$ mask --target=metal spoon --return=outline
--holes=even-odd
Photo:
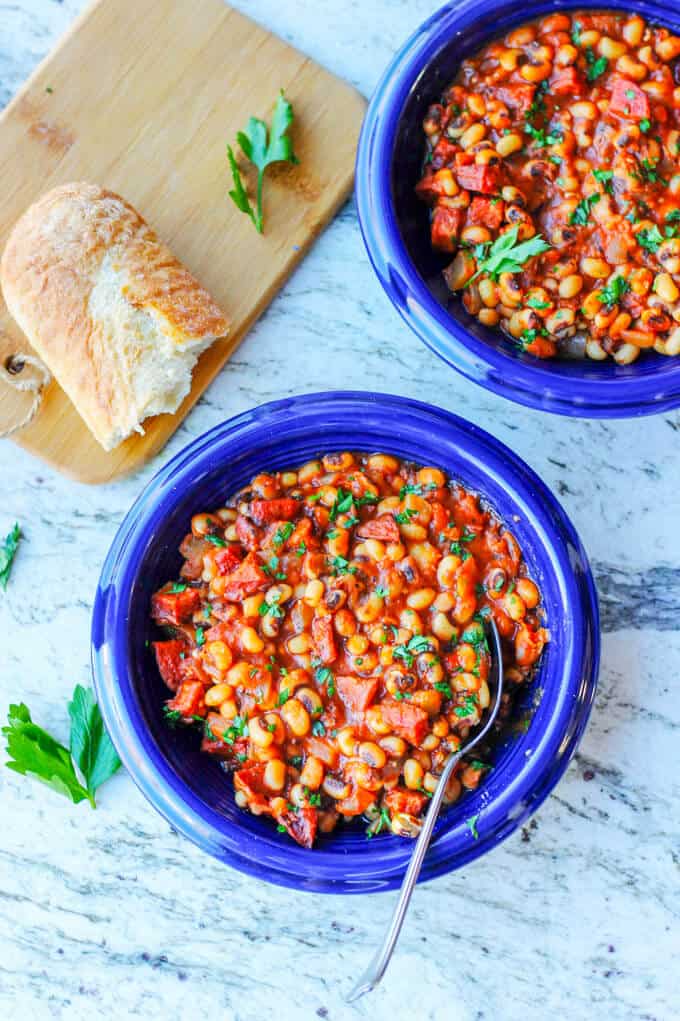
[[[499,634],[494,621],[488,617],[486,626],[493,642],[492,662],[496,668],[490,672],[489,683],[491,699],[484,724],[459,751],[449,757],[432,798],[403,880],[398,900],[382,945],[374,956],[366,970],[346,998],[346,1002],[351,1003],[372,990],[379,984],[387,968],[400,933],[441,806],[448,782],[457,763],[488,733],[496,718],[500,704],[503,685],[502,653]]]

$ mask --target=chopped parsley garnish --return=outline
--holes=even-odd
[[[278,833],[286,833],[287,831],[286,826],[282,824],[278,823],[276,828]]]
[[[204,607],[203,612],[203,616],[207,619],[211,617],[213,610],[212,605],[208,604]]]
[[[408,483],[401,487],[399,494],[399,498],[402,499],[407,495],[411,494],[418,495],[423,495],[423,489],[422,485],[415,483]]]
[[[572,43],[576,46],[580,46],[581,38],[582,24],[578,21],[574,21],[571,36]]]
[[[664,239],[656,224],[650,228],[645,228],[637,232],[635,236],[636,241],[640,246],[653,253],[657,252]]]
[[[518,343],[524,350],[534,342],[537,338],[542,336],[545,337],[549,336],[547,329],[544,326],[539,328],[529,328],[524,330],[518,339]]]
[[[355,503],[357,507],[375,504],[379,502],[379,498],[377,495],[370,492],[366,492],[361,496],[355,499]]]
[[[432,650],[429,641],[424,635],[414,635],[407,644],[396,645],[393,650],[393,658],[400,659],[410,668],[413,664],[414,656]]]
[[[170,709],[166,703],[163,707],[164,718],[166,723],[173,728],[183,719],[182,714],[177,709]]]
[[[573,225],[585,226],[588,222],[590,211],[593,205],[600,201],[601,197],[601,193],[595,192],[590,195],[585,197],[577,206],[571,214],[569,221]]]
[[[187,589],[187,583],[182,583],[174,582],[169,590],[169,594],[177,594],[182,592]]]
[[[563,135],[558,132],[550,132],[546,134],[544,128],[535,128],[529,121],[525,121],[524,129],[532,138],[536,146],[540,148],[557,144],[563,139]]]
[[[358,568],[350,563],[346,558],[340,556],[336,556],[329,559],[329,563],[332,568],[335,575],[355,574],[357,572]]]
[[[617,276],[598,292],[598,300],[607,306],[612,307],[620,302],[621,298],[630,290],[630,285],[626,279],[621,276]]]
[[[640,120],[639,125],[641,132],[645,134],[648,133],[651,127],[651,123],[648,118],[644,118]]]
[[[204,538],[209,542],[219,547],[226,547],[228,544],[224,539],[218,536],[212,535],[206,535]]]
[[[490,275],[493,279],[497,279],[500,274],[506,272],[513,273],[520,272],[528,260],[552,248],[539,234],[518,244],[519,225],[516,225],[501,235],[491,244],[485,257],[478,261],[478,267],[476,272],[470,279],[467,286],[483,273]]]
[[[614,172],[610,170],[603,170],[593,169],[593,175],[598,182],[602,184],[604,189],[607,194],[612,195],[613,193],[613,189],[612,180],[614,176]]]
[[[330,531],[326,534],[326,538],[329,540],[333,540],[337,538],[338,537],[340,533],[337,529],[332,529],[334,530]]]
[[[304,787],[303,791],[310,805],[314,807],[319,807],[321,804],[321,795],[317,792],[311,792],[308,787]]]
[[[374,589],[376,595],[381,598],[385,598],[389,595],[388,589],[382,586],[376,586],[375,591]]]
[[[665,223],[671,223],[680,221],[680,209],[674,209],[665,215]]]
[[[289,689],[285,688],[280,690],[276,703],[277,707],[283,706],[288,700],[290,696]]]
[[[346,521],[341,524],[344,529],[350,529],[355,525],[359,523],[360,519],[352,514]]]
[[[450,553],[451,553],[459,557],[463,560],[466,560],[472,556],[469,551],[463,547],[459,541],[452,541],[449,547]]]
[[[600,76],[607,71],[608,66],[608,62],[607,58],[603,57],[596,58],[595,54],[591,47],[588,47],[585,52],[587,66],[586,77],[589,82],[593,82]]]
[[[469,695],[464,697],[463,706],[456,706],[453,711],[456,716],[464,718],[475,714],[477,706],[477,701],[476,697],[472,695]]]
[[[366,829],[366,836],[369,840],[375,835],[377,835],[385,830],[391,830],[391,818],[388,809],[384,806],[380,808],[380,813],[375,820],[370,823]]]
[[[542,310],[546,309],[550,307],[551,303],[543,301],[539,298],[535,297],[532,297],[527,300],[527,306],[534,309]]]
[[[295,551],[295,555],[298,557],[302,557],[307,551],[306,545],[303,540]]]
[[[274,536],[273,542],[275,546],[279,547],[285,543],[291,536],[294,530],[294,525],[290,522],[288,522],[278,528]]]
[[[258,614],[263,617],[268,615],[274,618],[281,618],[284,616],[284,612],[278,604],[278,596],[270,601],[263,600],[258,609]]]
[[[327,685],[327,692],[329,697],[333,697],[336,691],[333,673],[330,668],[320,665],[320,660],[312,661],[312,664],[315,668],[315,678],[318,684]]]
[[[436,683],[435,681],[434,688],[441,693],[447,698],[449,699],[453,697],[452,692],[450,685],[446,682],[441,681]]]
[[[205,644],[205,634],[203,626],[196,628],[195,633],[195,638],[196,644],[200,647]]]
[[[409,700],[412,698],[412,694],[398,691],[394,693],[393,698],[398,701],[405,700]]]
[[[329,516],[331,521],[334,521],[339,514],[350,512],[354,499],[352,493],[344,490],[340,487],[337,492],[335,500],[331,508]]]
[[[21,535],[21,529],[16,521],[14,526],[9,534],[5,536],[4,540],[0,546],[0,588],[4,591],[7,587],[7,583],[12,570],[12,566]]]
[[[395,521],[399,524],[407,524],[415,516],[417,516],[417,511],[411,508],[407,508],[402,512],[396,513],[394,516]]]
[[[477,823],[480,817],[479,813],[466,820],[466,825],[470,831],[474,839],[477,840],[479,839],[479,835],[477,827]]]
[[[326,732],[326,728],[321,720],[315,720],[312,725],[311,729],[312,733],[317,736],[325,736]]]
[[[649,183],[660,183],[666,185],[668,182],[663,179],[659,174],[657,170],[658,162],[653,162],[646,158],[640,161],[641,178]]]
[[[223,742],[231,745],[239,738],[248,736],[248,722],[246,717],[235,716],[229,728],[225,729],[221,738]]]

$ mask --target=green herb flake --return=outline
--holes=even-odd
[[[7,587],[11,572],[14,559],[22,536],[21,529],[18,523],[15,523],[12,529],[4,539],[0,547],[0,587],[4,591]]]
[[[195,639],[197,646],[202,647],[205,643],[205,634],[203,626],[198,626],[195,631]]]
[[[539,234],[518,244],[519,225],[516,225],[498,237],[491,245],[485,258],[480,261],[476,272],[469,280],[467,286],[483,273],[486,273],[496,280],[502,272],[516,273],[521,271],[528,260],[549,250],[551,247]]]
[[[290,696],[289,689],[285,688],[280,690],[276,703],[277,707],[283,706],[288,700]]]
[[[203,536],[207,541],[216,546],[221,547],[226,547],[228,544],[224,539],[218,536],[212,535]]]
[[[598,182],[602,184],[605,192],[611,196],[613,193],[613,189],[612,180],[614,176],[614,172],[610,170],[605,170],[593,169],[593,175]]]
[[[647,134],[650,130],[651,126],[651,122],[648,118],[644,118],[639,121],[639,126],[640,130],[643,134]]]
[[[408,524],[413,517],[417,516],[418,513],[415,509],[408,508],[403,511],[396,513],[394,516],[395,521],[399,524]]]
[[[376,586],[375,590],[375,594],[380,598],[385,599],[389,594],[388,589],[382,586]]]
[[[663,242],[664,238],[656,224],[650,228],[644,228],[636,233],[635,238],[637,244],[652,253],[656,253]]]
[[[619,303],[621,299],[630,289],[630,285],[626,279],[621,276],[617,276],[598,292],[598,300],[610,308]]]
[[[608,62],[607,58],[603,57],[596,58],[595,54],[591,47],[588,47],[585,52],[587,66],[586,77],[589,82],[593,82],[608,70]]]
[[[600,201],[601,197],[601,193],[595,192],[581,200],[570,216],[569,221],[571,225],[585,226],[588,223],[590,211],[593,205]]]
[[[325,726],[321,720],[316,720],[312,723],[311,732],[316,736],[325,736],[326,732]]]
[[[551,307],[551,303],[543,301],[537,297],[532,297],[527,300],[527,306],[531,308],[540,310],[544,310]]]
[[[182,592],[187,589],[187,584],[175,582],[172,585],[169,590],[168,590],[170,594],[177,594]]]
[[[291,536],[294,530],[294,525],[290,522],[288,522],[278,528],[273,538],[274,545],[278,547],[282,546]]]
[[[479,833],[477,828],[477,824],[480,817],[480,812],[472,817],[466,820],[466,825],[470,831],[472,836],[475,840],[479,840]]]

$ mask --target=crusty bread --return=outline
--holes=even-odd
[[[109,451],[134,431],[142,432],[141,422],[150,415],[175,411],[190,389],[192,370],[199,354],[228,331],[228,322],[217,304],[155,234],[133,207],[116,194],[85,182],[56,187],[32,205],[15,225],[0,262],[0,282],[7,307],[101,445]]]

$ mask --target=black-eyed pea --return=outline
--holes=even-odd
[[[602,36],[597,45],[597,51],[599,55],[604,57],[610,61],[614,61],[625,55],[629,51],[626,43],[612,38],[608,36]]]
[[[281,474],[281,484],[285,489],[289,489],[297,486],[298,481],[298,477],[296,472],[285,472]]]
[[[294,696],[301,702],[306,709],[308,713],[314,717],[319,715],[323,710],[323,703],[317,691],[309,687],[302,687],[297,689]]]
[[[546,318],[545,323],[545,327],[550,334],[558,334],[571,328],[575,321],[575,313],[574,309],[561,307]]]
[[[296,698],[291,698],[280,708],[280,714],[286,725],[294,736],[299,738],[307,735],[311,728],[311,721],[309,713],[303,704]]]
[[[475,692],[479,689],[481,681],[476,675],[470,672],[460,672],[452,675],[451,680],[452,687],[457,691],[462,692]]]
[[[477,225],[470,225],[461,231],[461,240],[469,244],[483,244],[488,243],[491,239],[491,233],[487,228]]]
[[[452,588],[456,580],[456,573],[462,562],[461,558],[453,554],[443,557],[438,566],[437,571],[437,581],[442,588]]]
[[[606,360],[608,356],[606,351],[598,341],[590,339],[586,342],[585,349],[587,357],[593,360],[602,361]]]
[[[615,361],[619,364],[623,365],[630,364],[637,359],[640,353],[640,348],[631,343],[623,343],[613,355]]]
[[[293,655],[303,655],[310,652],[313,647],[312,639],[306,632],[293,636],[288,640],[287,647],[289,652]]]
[[[402,543],[391,543],[386,546],[386,558],[395,563],[403,559],[406,554],[406,549]]]
[[[369,648],[369,640],[364,634],[353,634],[348,640],[346,644],[347,652],[354,657],[361,656],[366,653]]]
[[[249,719],[248,726],[249,737],[251,742],[261,748],[267,748],[274,742],[274,733],[270,731],[264,718],[259,716],[254,716]]]
[[[251,687],[251,682],[250,673],[253,668],[251,664],[244,660],[240,660],[227,671],[226,680],[233,687]]]
[[[586,296],[581,305],[581,313],[588,319],[594,319],[597,314],[601,311],[603,302],[600,299],[601,291],[592,291]]]
[[[420,763],[414,758],[407,758],[403,765],[403,773],[405,785],[409,788],[417,790],[421,787],[424,775],[424,770]]]
[[[343,452],[333,452],[324,456],[322,460],[323,465],[327,472],[335,472],[347,470],[355,464],[354,455],[350,452],[345,451]]]
[[[349,796],[350,792],[350,785],[334,776],[326,775],[322,784],[322,789],[327,795],[335,800],[341,800]]]
[[[516,581],[515,589],[518,595],[523,601],[527,608],[532,609],[536,607],[540,599],[540,594],[538,589],[534,582],[528,578],[521,578]]]
[[[367,557],[373,561],[380,562],[385,558],[386,553],[385,544],[380,540],[369,538],[364,541],[363,546]]]
[[[388,735],[391,731],[391,727],[385,721],[382,715],[382,712],[379,706],[375,705],[369,707],[366,711],[365,716],[366,724],[373,734],[380,735]]]
[[[498,56],[498,61],[503,70],[510,72],[516,70],[519,60],[523,55],[522,50],[515,48],[504,48]]]
[[[427,771],[424,776],[422,786],[424,790],[432,794],[436,791],[439,781],[439,777],[435,776],[431,771]]]
[[[576,296],[581,290],[583,286],[583,279],[581,275],[577,274],[571,274],[561,279],[559,286],[559,294],[561,298],[570,299]]]
[[[680,273],[680,238],[676,238],[666,240],[660,245],[657,254],[657,258],[667,272],[674,275]]]
[[[204,697],[206,706],[211,707],[220,706],[226,700],[232,697],[233,693],[233,688],[228,683],[220,683],[212,687],[207,690]]]
[[[280,681],[281,687],[287,689],[290,694],[298,688],[309,684],[311,679],[308,671],[301,668],[297,668],[288,671],[286,675]]]
[[[206,644],[205,650],[209,657],[219,672],[226,672],[232,664],[233,657],[228,645],[219,639],[218,641],[212,641]]]
[[[486,326],[491,327],[498,325],[500,319],[500,315],[496,310],[488,308],[481,308],[477,315],[479,322]]]
[[[349,531],[345,529],[334,529],[331,535],[327,536],[325,540],[326,547],[328,554],[332,557],[346,557],[349,549],[350,539]]]
[[[532,83],[539,83],[549,78],[552,71],[552,65],[551,61],[545,60],[534,63],[525,63],[520,69],[520,76],[526,81]]]
[[[263,782],[266,787],[273,791],[279,791],[284,788],[286,780],[286,768],[285,763],[280,759],[274,758],[267,762],[263,775]]]
[[[529,24],[518,27],[507,34],[504,41],[507,46],[523,48],[528,46],[535,41],[537,33],[537,27],[533,25]]]
[[[377,653],[371,649],[360,657],[356,657],[353,662],[353,667],[358,674],[363,675],[371,674],[377,667],[379,663],[379,658]]]
[[[427,466],[420,469],[417,474],[417,483],[425,487],[436,488],[440,488],[444,486],[446,482],[445,474],[439,469],[434,467]]]
[[[349,757],[353,756],[356,752],[358,744],[354,728],[350,727],[344,727],[337,732],[336,741],[342,755]]]
[[[386,690],[391,694],[394,694],[400,691],[404,680],[404,674],[402,668],[398,666],[394,666],[387,669],[384,675],[384,682]]]
[[[304,784],[297,782],[291,788],[288,796],[290,802],[294,805],[301,807],[307,802],[307,795],[304,789]]]
[[[435,689],[422,689],[412,693],[410,704],[414,705],[428,713],[428,715],[435,716],[440,712],[442,699],[442,693]]]
[[[448,286],[452,291],[463,289],[474,273],[476,268],[475,262],[464,250],[459,250],[451,263],[445,270],[445,278]]]
[[[395,735],[384,736],[380,741],[380,746],[391,759],[398,759],[403,757],[406,753],[408,749],[407,743],[401,738]]]
[[[629,54],[625,54],[618,59],[616,65],[616,70],[622,75],[635,81],[642,81],[647,77],[648,69],[644,64],[636,60]]]
[[[456,649],[456,654],[458,662],[464,671],[471,672],[477,664],[478,656],[474,646],[466,642],[461,642]]]
[[[371,471],[375,471],[386,474],[393,474],[398,471],[399,465],[397,459],[389,455],[381,454],[376,454],[369,457],[367,461],[367,466]]]
[[[381,646],[379,653],[379,661],[381,666],[385,667],[390,666],[393,662],[394,657],[393,646]]]
[[[398,495],[386,497],[379,502],[376,507],[376,516],[380,516],[395,510],[399,507],[401,501]],[[402,484],[400,479],[395,480],[395,482],[400,488]]]
[[[448,722],[444,716],[440,716],[434,720],[431,727],[432,733],[440,739],[447,736],[450,728]]]
[[[400,627],[405,629],[413,634],[421,634],[423,630],[422,617],[412,608],[407,608],[402,610],[399,616],[399,621]]]
[[[423,525],[417,523],[413,521],[398,524],[402,536],[408,540],[415,541],[424,541],[427,537],[427,528]]]
[[[438,611],[433,615],[431,629],[434,635],[441,640],[445,642],[449,641],[456,635],[457,631],[444,612]]]
[[[600,40],[601,34],[597,29],[589,29],[580,33],[577,44],[581,49],[586,50],[589,48],[595,48]]]
[[[516,590],[505,594],[499,602],[504,612],[514,621],[520,621],[526,616],[526,606]]]
[[[431,588],[422,588],[408,594],[406,601],[407,605],[410,609],[418,611],[426,609],[431,605],[436,597],[436,591]]]
[[[262,635],[266,638],[273,639],[278,635],[281,625],[281,619],[268,613],[261,620],[260,627]]]
[[[254,595],[246,597],[241,604],[242,608],[243,616],[247,618],[257,618],[259,615],[259,611],[260,607],[264,601],[264,596],[261,592]]]
[[[662,61],[667,62],[675,61],[680,55],[680,37],[671,35],[657,40],[655,46],[656,53]]]
[[[223,522],[217,515],[206,513],[200,513],[192,517],[191,522],[191,530],[194,536],[199,537],[210,535],[221,534],[223,526]]]
[[[669,273],[666,272],[657,274],[654,280],[653,289],[656,294],[665,302],[672,304],[676,302],[680,296],[680,291]]]
[[[351,611],[345,608],[342,608],[335,613],[334,620],[334,630],[342,637],[351,637],[356,633],[357,623],[355,616]]]
[[[510,307],[521,305],[522,297],[522,291],[520,283],[516,278],[514,273],[504,272],[499,275],[498,282],[499,296],[502,303]]]
[[[505,158],[520,150],[524,144],[522,136],[516,132],[511,132],[500,137],[496,143],[496,150],[501,157]]]
[[[358,751],[359,758],[369,766],[374,769],[381,769],[385,766],[387,759],[385,751],[377,744],[371,741],[364,741],[359,744]]]
[[[420,745],[420,749],[426,752],[431,752],[437,749],[441,743],[439,738],[430,732],[423,740]]]
[[[429,683],[433,685],[442,681],[444,676],[444,671],[438,656],[433,653],[428,652],[418,656],[416,662],[418,674]]]
[[[325,768],[323,762],[315,756],[309,755],[306,759],[299,777],[300,783],[312,790],[318,790],[324,780]]]
[[[490,692],[486,681],[482,680],[480,684],[477,696],[480,710],[483,710],[489,707],[490,701]]]
[[[248,800],[247,796],[244,792],[240,790],[236,790],[234,797],[235,802],[238,807],[242,808],[246,808],[248,805]]]
[[[646,26],[645,20],[640,15],[632,15],[625,23],[621,31],[622,36],[626,43],[631,47],[637,47],[642,41]]]
[[[670,333],[665,342],[665,349],[663,353],[667,355],[675,355],[680,354],[680,327],[676,328]]]
[[[323,582],[319,579],[312,579],[306,584],[304,591],[304,602],[308,605],[312,607],[318,606],[325,593],[325,587]]]
[[[242,650],[252,654],[259,654],[264,648],[264,641],[253,627],[247,626],[241,629],[239,638]]]
[[[432,605],[432,610],[438,612],[447,613],[455,606],[455,598],[451,592],[445,591],[438,594]]]
[[[307,485],[316,478],[323,474],[323,466],[319,460],[307,462],[303,467],[298,470],[298,483],[303,486]]]
[[[575,63],[578,57],[578,51],[573,44],[565,43],[558,47],[555,54],[554,63],[559,67],[564,67],[569,66]]]

